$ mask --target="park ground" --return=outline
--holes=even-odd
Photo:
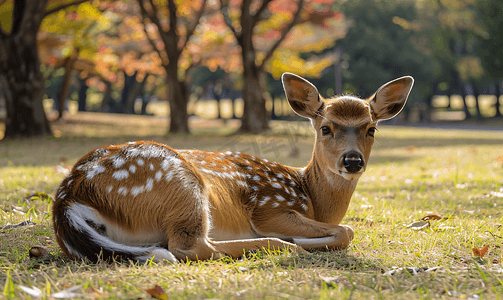
[[[254,298],[277,299],[381,299],[503,299],[503,132],[495,130],[464,130],[379,126],[368,170],[361,179],[343,222],[354,227],[355,237],[348,249],[338,252],[314,252],[309,255],[295,255],[285,252],[258,252],[239,260],[224,259],[219,261],[139,265],[127,262],[89,264],[66,259],[54,240],[50,210],[55,191],[68,170],[82,155],[97,147],[137,140],[153,140],[178,148],[197,148],[211,151],[228,150],[245,152],[285,164],[299,167],[308,164],[312,151],[313,133],[308,122],[271,122],[272,130],[260,135],[232,135],[239,125],[238,121],[202,120],[191,120],[193,135],[166,135],[167,120],[159,117],[80,113],[53,124],[54,137],[34,140],[0,141],[0,277],[1,299],[55,298],[61,296],[91,299],[128,299],[151,298],[147,290],[159,286],[169,299],[249,299]],[[51,254],[44,259],[29,259],[28,252],[32,246],[45,246]],[[31,220],[35,225],[17,227],[9,226]]]

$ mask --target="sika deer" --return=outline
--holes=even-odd
[[[345,214],[359,177],[365,171],[372,145],[377,121],[391,118],[398,114],[404,106],[413,83],[412,77],[403,77],[385,84],[370,99],[364,100],[351,96],[339,96],[324,100],[311,83],[293,74],[285,73],[282,80],[290,106],[298,115],[310,119],[316,134],[312,158],[306,168],[293,168],[238,152],[208,152],[197,150],[176,150],[155,142],[132,142],[127,144],[107,146],[90,152],[77,162],[68,177],[64,179],[57,193],[53,209],[53,221],[57,240],[64,253],[73,258],[97,261],[100,257],[107,260],[116,256],[142,261],[149,259],[174,261],[218,258],[225,255],[240,257],[244,252],[265,247],[286,248],[301,252],[309,248],[345,249],[353,237],[353,231],[349,226],[339,225]]]

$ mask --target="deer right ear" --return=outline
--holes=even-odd
[[[284,73],[282,76],[282,81],[288,102],[293,111],[300,116],[307,118],[314,119],[316,115],[315,114],[323,104],[322,100],[316,87],[305,79],[291,73]]]

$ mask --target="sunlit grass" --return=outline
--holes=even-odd
[[[51,225],[50,198],[65,175],[65,166],[74,164],[82,155],[99,146],[143,139],[154,140],[178,148],[243,151],[293,166],[303,166],[310,160],[313,136],[308,122],[272,122],[272,131],[262,135],[228,135],[240,125],[233,121],[226,126],[220,121],[203,122],[193,121],[193,136],[180,135],[166,136],[167,121],[154,117],[127,118],[122,116],[84,114],[69,117],[66,122],[52,125],[62,134],[57,138],[4,142],[0,144],[0,227],[30,220],[38,225],[0,230],[0,297],[27,299],[28,295],[17,287],[10,291],[10,284],[38,287],[45,296],[81,284],[79,292],[90,298],[149,298],[145,290],[159,284],[172,299],[238,298],[346,299],[375,298],[397,299],[424,298],[473,298],[477,295],[489,299],[502,298],[503,290],[503,212],[503,135],[497,131],[460,131],[381,126],[379,130],[368,169],[361,179],[343,222],[355,228],[355,238],[347,250],[339,252],[321,252],[298,256],[283,252],[259,252],[237,261],[226,259],[219,261],[182,264],[136,265],[126,262],[91,264],[66,260],[55,243]],[[29,260],[28,249],[40,244],[50,249],[51,257],[46,261]],[[430,226],[417,230],[407,226],[431,214],[449,218],[428,221]],[[483,258],[474,257],[472,248],[481,248],[485,245],[491,246]],[[388,275],[389,271],[399,268],[419,268],[416,276],[411,269]]]

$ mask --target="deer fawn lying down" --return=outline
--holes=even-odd
[[[402,110],[413,84],[413,77],[403,77],[383,85],[370,99],[364,100],[351,96],[339,96],[324,100],[313,85],[304,79],[292,74],[286,73],[281,76],[289,105],[298,115],[310,119],[316,133],[312,158],[306,168],[294,168],[238,152],[208,152],[197,150],[176,150],[162,144],[151,142],[132,142],[127,144],[107,146],[90,152],[77,162],[58,190],[53,208],[53,220],[57,242],[68,257],[97,261],[100,257],[107,260],[117,256],[142,261],[149,259],[174,261],[218,258],[222,256],[240,257],[247,251],[263,248],[289,248],[294,251],[303,252],[303,248],[332,249],[345,249],[353,237],[353,231],[349,226],[339,225],[345,214],[360,175],[365,171],[373,142],[377,121],[392,118]]]

